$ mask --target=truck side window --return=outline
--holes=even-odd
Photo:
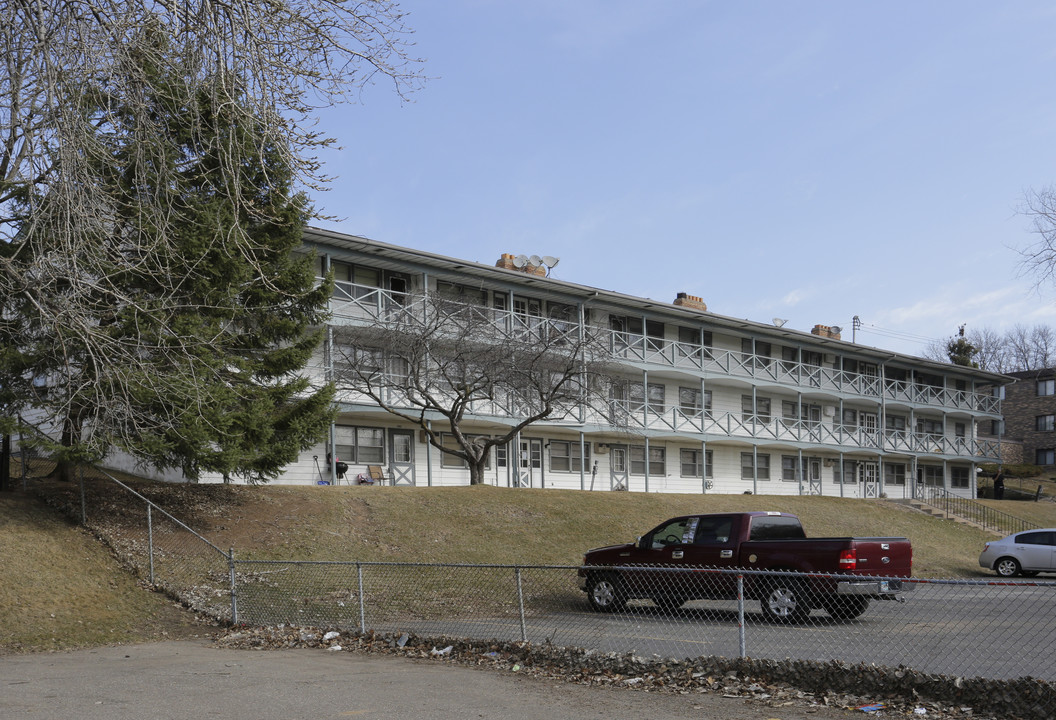
[[[779,516],[757,516],[751,518],[749,540],[772,540],[805,539],[805,534],[798,518]]]
[[[682,518],[659,527],[653,531],[650,542],[650,549],[659,549],[670,545],[688,543],[695,532],[698,518]]]
[[[727,543],[731,533],[732,522],[731,518],[714,519],[702,518],[693,544],[701,545]]]

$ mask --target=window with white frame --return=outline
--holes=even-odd
[[[1056,449],[1049,448],[1051,449],[1036,449],[1036,465],[1052,465],[1056,464]]]
[[[964,466],[952,466],[950,469],[950,486],[954,488],[960,488],[965,489],[969,487],[969,468]]]
[[[1044,415],[1036,416],[1036,431],[1041,432],[1052,432],[1056,426],[1056,415],[1050,414]]]
[[[590,447],[588,442],[581,445],[579,441],[561,441],[553,440],[549,442],[550,462],[550,470],[557,472],[578,472],[588,470],[590,463]]]
[[[741,453],[741,476],[742,480],[770,480],[770,458],[769,454],[760,453],[756,454],[749,452],[745,453]]]
[[[705,477],[709,478],[713,477],[713,451],[709,450],[702,451],[698,449],[688,449],[684,448],[680,450],[680,477]]]
[[[1053,396],[1056,392],[1056,379],[1048,379],[1038,380],[1036,385],[1037,391],[1037,396]]]
[[[884,463],[884,479],[885,485],[905,485],[906,479],[906,468],[905,464],[895,463]]]
[[[649,460],[648,467],[650,476],[660,477],[666,475],[666,448],[651,446],[649,450]],[[644,445],[629,446],[630,473],[634,475],[645,475],[646,463],[646,449]]]

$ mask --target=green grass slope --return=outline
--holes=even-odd
[[[976,561],[984,543],[994,536],[974,528],[934,518],[892,502],[821,497],[651,494],[512,489],[489,487],[265,487],[172,485],[129,479],[138,490],[222,548],[232,548],[240,559],[401,561],[445,563],[577,565],[587,548],[632,540],[668,517],[686,513],[764,510],[791,512],[800,516],[809,536],[906,536],[913,542],[915,575],[922,577],[987,577]],[[181,622],[171,600],[144,590],[94,537],[66,520],[53,507],[79,517],[79,487],[44,483],[35,489],[50,505],[20,494],[0,494],[0,615],[9,621],[0,627],[0,651],[38,650],[132,641],[206,631],[185,613]],[[91,477],[86,484],[89,520],[94,532],[114,540],[143,535],[145,524],[144,504],[105,479]],[[987,502],[995,508],[1045,526],[1056,526],[1056,503]]]

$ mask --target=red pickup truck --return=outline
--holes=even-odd
[[[659,607],[673,610],[694,599],[736,599],[738,574],[722,570],[785,571],[744,574],[743,589],[745,598],[758,599],[765,617],[782,622],[802,622],[814,608],[823,608],[832,617],[846,619],[857,617],[867,609],[870,599],[897,599],[904,586],[900,579],[912,576],[912,550],[910,540],[901,537],[807,538],[797,516],[778,512],[747,512],[681,516],[667,520],[632,543],[589,550],[579,571],[581,589],[586,591],[591,606],[598,611],[621,610],[629,599],[650,599]],[[815,574],[838,574],[847,578],[819,577]]]

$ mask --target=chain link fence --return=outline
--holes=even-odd
[[[910,671],[956,679],[967,678],[1028,683],[1034,717],[1056,717],[1056,623],[1056,581],[947,579],[857,578],[858,584],[848,584],[848,576],[700,568],[467,565],[320,561],[267,561],[238,558],[234,550],[225,552],[143,494],[107,474],[107,483],[82,482],[48,499],[83,521],[140,576],[197,611],[234,624],[257,626],[285,625],[485,641],[523,642],[538,647],[582,648],[591,653],[677,660],[706,657],[854,665]],[[978,692],[1010,692],[1007,684]],[[115,496],[129,492],[137,502]]]
[[[686,568],[674,573],[664,568],[606,568],[622,601],[608,611],[595,610],[581,586],[589,579],[592,594],[598,585],[575,567],[530,567],[372,563],[246,561],[235,559],[238,621],[253,625],[285,624],[441,636],[524,641],[677,659],[710,655],[875,664],[957,676],[1008,679],[1028,676],[1050,682],[1056,681],[1056,659],[1050,651],[1056,641],[1056,583],[913,579],[905,582],[905,593],[889,601],[839,592],[840,576]],[[637,583],[636,593],[619,587]]]

